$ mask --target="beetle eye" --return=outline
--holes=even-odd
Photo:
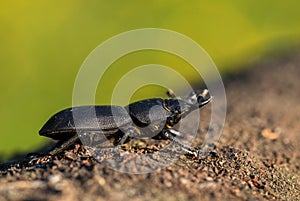
[[[206,100],[201,96],[198,96],[197,101],[199,104],[200,104]]]

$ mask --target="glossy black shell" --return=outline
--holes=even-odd
[[[116,129],[123,125],[130,124],[132,120],[125,109],[119,106],[81,106],[65,109],[57,113],[50,118],[41,129],[39,132],[40,135],[49,137],[57,140],[66,139],[76,134],[76,130],[90,131],[111,130]],[[74,124],[74,116],[76,120]],[[76,128],[74,127],[76,122]]]
[[[154,122],[165,122],[167,118],[171,115],[171,112],[167,111],[163,106],[164,104],[164,100],[160,98],[152,98],[154,99],[149,99],[140,101],[130,104],[124,108],[129,112],[129,113],[134,123],[139,126],[147,126]]]

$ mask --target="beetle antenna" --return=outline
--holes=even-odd
[[[167,96],[171,98],[175,98],[176,96],[173,90],[172,89],[168,89],[167,92]]]

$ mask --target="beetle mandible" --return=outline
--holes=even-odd
[[[189,96],[182,98],[176,98],[174,94],[170,89],[168,92],[169,99],[153,98],[139,101],[130,104],[124,107],[118,106],[81,106],[65,109],[57,113],[50,118],[38,133],[43,136],[49,137],[55,140],[61,140],[62,142],[61,146],[54,148],[49,154],[50,157],[56,155],[71,145],[79,140],[78,131],[83,132],[87,135],[92,135],[96,132],[100,132],[106,136],[112,137],[121,131],[123,136],[117,144],[116,149],[127,140],[129,136],[137,136],[141,135],[142,129],[140,128],[149,126],[150,132],[156,132],[153,130],[159,130],[158,135],[161,135],[177,144],[185,151],[196,156],[198,156],[196,149],[180,141],[176,136],[184,135],[172,127],[177,124],[180,120],[193,111],[204,106],[212,100],[211,96],[208,97],[208,90],[206,89],[198,93],[192,92]],[[149,116],[149,112],[154,107],[158,107],[160,110],[154,110],[155,115]],[[76,114],[76,122],[74,122],[74,114]],[[165,112],[155,112],[163,110]],[[93,113],[96,115],[89,115]],[[156,135],[152,137],[158,137]]]

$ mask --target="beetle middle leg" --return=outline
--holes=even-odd
[[[141,134],[139,129],[135,127],[130,127],[126,129],[123,136],[122,137],[117,144],[114,149],[115,151],[119,151],[118,150],[122,144],[124,144],[129,137],[132,137],[137,136]]]

